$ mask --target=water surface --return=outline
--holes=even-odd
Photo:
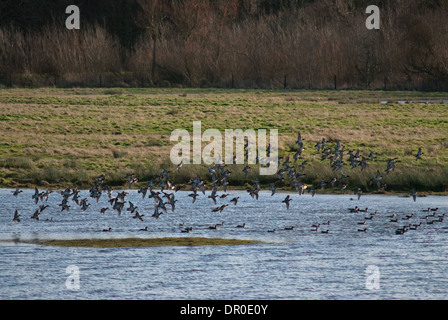
[[[81,198],[87,198],[90,205],[85,212],[70,199],[70,212],[61,211],[62,196],[54,191],[46,201],[35,204],[31,197],[35,190],[25,190],[15,198],[10,189],[0,189],[0,299],[273,299],[446,299],[448,295],[448,241],[448,227],[447,220],[427,224],[447,213],[448,198],[443,196],[431,196],[413,199],[393,196],[363,195],[360,200],[350,200],[354,195],[301,195],[290,193],[293,199],[289,211],[282,201],[286,194],[261,192],[258,200],[252,199],[247,193],[234,191],[215,205],[202,192],[193,205],[187,192],[176,192],[176,209],[163,214],[157,219],[152,217],[154,201],[141,196],[136,190],[130,190],[126,199],[136,205],[144,220],[133,219],[127,202],[121,216],[111,209],[101,215],[100,208],[110,206],[107,195],[103,194],[98,202],[89,196],[88,191],[81,191]],[[233,246],[120,248],[65,248],[22,243],[18,240],[117,237],[160,237],[165,236],[220,237],[261,240],[264,244]],[[69,290],[66,286],[66,268],[72,264],[79,268],[79,290]],[[373,273],[366,272],[368,266],[376,266],[375,282],[380,288],[372,289],[366,282]],[[421,224],[417,229],[396,236],[396,229],[405,225]],[[41,213],[39,221],[29,218],[41,203],[50,205]],[[210,210],[222,204],[230,204],[220,214]],[[351,213],[347,209],[355,207],[368,208],[367,212]],[[16,209],[21,213],[21,222],[12,222],[13,214]],[[191,233],[180,233],[187,225],[194,228]],[[235,196],[240,197],[236,206],[228,201]],[[440,208],[437,212],[422,212],[428,208]],[[396,215],[398,222],[390,222],[392,213]],[[225,222],[215,230],[208,227]],[[148,232],[138,231],[147,225]],[[316,232],[313,224],[321,224]],[[245,222],[246,228],[236,228]],[[112,232],[101,232],[110,227]],[[292,226],[295,230],[283,230]],[[366,232],[357,231],[366,228]]]

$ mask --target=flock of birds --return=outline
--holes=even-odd
[[[356,150],[344,151],[344,146],[337,140],[331,148],[325,137],[314,145],[321,161],[328,161],[333,171],[339,172],[340,176],[328,181],[321,180],[317,185],[308,185],[303,182],[307,161],[302,161],[296,169],[296,164],[299,159],[303,160],[302,154],[304,149],[303,140],[299,132],[295,144],[297,144],[297,150],[290,161],[289,156],[278,158],[278,169],[274,183],[269,188],[271,197],[277,192],[277,187],[289,185],[301,195],[308,191],[314,198],[317,190],[324,191],[328,183],[333,187],[340,186],[341,193],[345,194],[347,189],[349,176],[342,174],[342,168],[348,164],[352,170],[358,166],[361,171],[365,170],[369,161],[374,161],[376,155],[372,152],[366,157]],[[200,176],[190,179],[187,183],[175,185],[169,178],[170,171],[164,170],[157,176],[138,189],[143,199],[153,199],[154,203],[153,218],[158,219],[161,215],[170,211],[174,212],[176,207],[176,192],[180,190],[188,190],[193,205],[201,194],[211,200],[215,207],[210,210],[219,214],[230,205],[236,206],[240,197],[234,197],[227,203],[217,206],[217,199],[223,199],[230,195],[226,193],[229,184],[232,167],[221,163],[217,163],[208,169],[211,181],[210,194],[206,195],[206,182]],[[141,214],[138,207],[125,197],[129,194],[126,190],[114,192],[113,188],[107,185],[105,174],[96,177],[89,191],[89,196],[98,202],[103,193],[107,194],[109,206],[100,208],[100,213],[104,214],[108,210],[114,210],[119,216],[124,212],[129,212],[133,218],[142,221],[145,214]],[[86,212],[90,205],[88,197],[81,198],[79,189],[73,188],[67,188],[59,192],[62,197],[60,212],[69,212],[74,203]],[[31,219],[40,220],[40,215],[49,206],[46,202],[53,191],[49,190],[40,192],[36,187],[32,199],[36,205],[41,203],[31,216]],[[246,190],[253,200],[259,200],[260,182],[257,178],[247,183]],[[349,213],[363,213],[367,214],[359,225],[366,225],[368,220],[372,220],[379,212],[368,213],[368,208],[363,209],[357,207],[349,209]],[[427,212],[433,212],[433,215],[426,215],[427,224],[432,224],[443,221],[445,214],[437,215],[438,208],[427,208]],[[370,184],[376,184],[379,190],[383,190],[387,187],[382,182],[382,175],[378,169],[375,176],[370,178]],[[396,229],[396,234],[402,234],[410,230],[416,230],[421,224],[410,223]],[[312,225],[312,230],[324,233],[330,233],[329,229],[322,229],[325,225],[330,226],[330,221]],[[388,174],[396,169],[397,158],[390,158],[387,162],[385,173]],[[125,178],[129,189],[140,180],[132,174],[128,174]],[[285,205],[286,210],[290,209],[293,198],[288,194],[281,202]],[[350,200],[360,200],[362,193],[362,189],[358,188],[354,193],[357,197]],[[13,222],[20,222],[21,215],[16,209],[13,218]],[[417,161],[424,155],[420,147],[415,156]],[[251,167],[246,165],[242,171],[246,178]],[[416,202],[417,194],[414,188],[409,194]],[[193,231],[192,227],[185,227],[180,232],[187,233]],[[390,217],[390,222],[399,222],[395,214]],[[208,229],[217,229],[222,223],[209,226]],[[12,193],[17,197],[23,190],[17,189]],[[184,163],[180,162],[174,170],[179,171]],[[294,230],[295,226],[284,227],[284,230]],[[362,233],[368,231],[366,227],[357,230]],[[410,220],[415,215],[408,215],[403,219]],[[108,228],[101,231],[110,232],[113,228]],[[246,228],[245,223],[236,228]],[[147,226],[139,231],[149,231]],[[275,232],[279,230],[273,229],[267,232]],[[224,193],[217,194],[221,188]],[[268,158],[270,149],[268,146],[267,152]],[[53,217],[45,220],[53,221]],[[248,150],[247,142],[244,149]]]

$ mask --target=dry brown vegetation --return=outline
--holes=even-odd
[[[240,0],[212,1],[208,0],[188,1],[122,0],[122,4],[132,8],[129,14],[116,17],[108,25],[85,22],[80,30],[67,30],[62,23],[52,22],[43,27],[25,31],[14,24],[0,27],[0,80],[4,85],[23,86],[153,86],[264,88],[316,88],[399,89],[448,90],[448,5],[446,1],[385,1],[380,4],[381,20],[380,30],[368,30],[365,26],[367,1],[333,1],[327,0],[305,1],[248,1]],[[137,30],[132,34],[135,39],[129,44],[131,32],[124,33],[128,29]],[[118,1],[115,10],[120,13]],[[107,7],[115,8],[113,4],[107,3]]]

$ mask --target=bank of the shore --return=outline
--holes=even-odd
[[[258,244],[261,241],[250,240],[219,238],[195,237],[163,237],[161,238],[121,238],[79,239],[66,239],[24,241],[20,241],[24,243],[31,243],[40,245],[66,247],[102,248],[127,247],[148,247],[171,246],[191,246],[242,245]]]
[[[0,133],[2,137],[0,144],[0,187],[17,188],[42,188],[54,189],[67,187],[89,189],[97,176],[104,174],[106,184],[114,188],[126,188],[126,175],[131,174],[140,180],[132,187],[137,188],[158,177],[164,169],[170,171],[169,180],[178,186],[199,175],[211,189],[211,176],[206,165],[185,165],[178,171],[170,159],[170,152],[175,142],[170,141],[170,132],[180,128],[191,132],[193,121],[201,121],[203,131],[212,127],[223,133],[227,129],[279,129],[279,153],[283,160],[289,157],[290,164],[297,150],[297,131],[302,133],[304,152],[291,167],[301,175],[300,180],[310,188],[320,189],[322,179],[326,184],[324,192],[340,193],[344,182],[339,181],[332,187],[331,182],[335,177],[340,181],[343,175],[348,177],[346,191],[354,193],[359,187],[365,193],[409,193],[413,188],[420,193],[445,193],[448,189],[448,110],[443,98],[447,94],[430,92],[273,90],[173,89],[129,89],[75,88],[69,89],[37,88],[33,89],[5,89],[0,93]],[[281,182],[278,175],[260,176],[258,166],[252,166],[246,177],[242,170],[246,165],[227,165],[230,172],[228,188],[247,189],[256,178],[264,190],[274,183],[279,190],[295,190],[287,172]],[[322,150],[318,151],[315,145],[325,137],[327,146],[332,152],[337,141],[342,144],[346,154],[350,149],[368,159],[365,169],[346,161],[341,170],[335,170],[328,159],[322,160]],[[395,169],[386,174],[389,159],[397,159]],[[380,189],[374,179],[378,171],[381,175]],[[420,147],[423,154],[417,161],[415,155]],[[374,151],[373,161],[368,155]],[[305,160],[306,166],[299,167]]]

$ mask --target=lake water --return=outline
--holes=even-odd
[[[268,299],[272,300],[289,299],[448,299],[448,219],[427,224],[448,212],[448,198],[444,196],[419,197],[415,203],[410,197],[363,195],[360,200],[351,200],[354,195],[291,194],[292,200],[289,211],[282,201],[286,194],[261,192],[258,200],[252,199],[248,193],[231,191],[227,198],[217,200],[217,206],[201,192],[194,205],[186,192],[176,192],[176,209],[163,214],[157,219],[152,218],[154,199],[143,198],[136,190],[130,190],[126,200],[135,203],[144,220],[133,219],[127,204],[121,216],[111,209],[101,215],[100,208],[110,206],[107,195],[103,194],[97,203],[86,191],[80,191],[81,198],[86,197],[91,205],[84,211],[70,200],[70,212],[61,211],[62,196],[54,191],[44,203],[50,206],[41,213],[39,221],[29,218],[38,206],[31,198],[35,190],[25,190],[15,198],[10,189],[0,189],[0,289],[0,299],[165,299]],[[121,237],[160,237],[165,236],[217,237],[262,240],[264,244],[229,246],[122,248],[66,248],[21,243],[16,240]],[[68,265],[79,269],[79,288],[75,291],[66,286]],[[400,235],[394,233],[400,226],[421,223],[420,227]],[[350,213],[347,208],[368,208],[368,212]],[[221,204],[230,204],[220,213],[210,211]],[[11,221],[16,208],[21,215],[21,222]],[[192,233],[180,233],[186,226],[193,226]],[[235,196],[240,196],[237,206],[228,201]],[[214,231],[207,227],[223,222],[225,223]],[[428,208],[440,208],[437,212],[422,212]],[[396,215],[398,222],[390,222],[392,213]],[[316,232],[312,224],[322,224]],[[246,223],[245,229],[235,227]],[[147,225],[148,231],[138,231]],[[293,225],[295,230],[283,230]],[[112,232],[101,232],[110,227]],[[366,232],[357,231],[366,228]]]

